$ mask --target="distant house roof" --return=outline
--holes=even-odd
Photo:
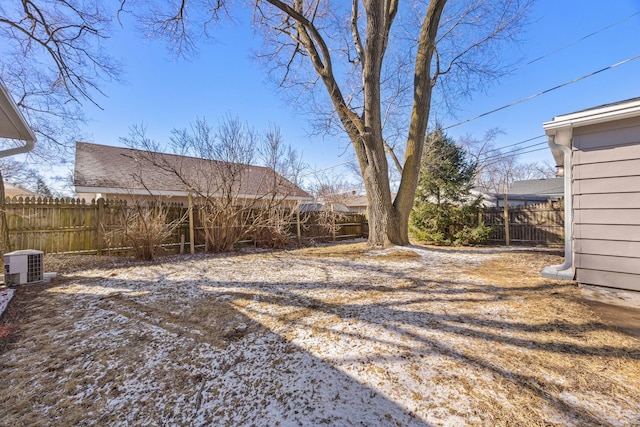
[[[303,213],[308,212],[312,212],[331,211],[345,213],[350,212],[350,209],[342,203],[320,202],[305,202],[300,204],[299,210]]]
[[[351,196],[345,197],[342,201],[342,203],[348,207],[353,209],[362,207],[366,208],[368,205],[367,195],[353,195]]]
[[[564,182],[563,178],[550,178],[546,179],[539,179],[515,181],[508,192],[509,195],[526,195],[549,196],[556,196],[560,197],[564,195]]]
[[[309,194],[268,167],[248,165],[242,165],[163,153],[149,153],[139,150],[81,142],[77,142],[74,175],[74,185],[77,193],[92,193],[150,194],[165,196],[186,196],[191,189],[210,196],[217,196],[218,187],[214,176],[222,176],[233,166],[235,172],[240,171],[241,176],[237,181],[241,187],[236,190],[238,197],[252,198],[264,195],[270,192],[276,182],[276,194],[288,199],[299,200],[312,200]],[[173,169],[180,171],[180,175],[187,178],[188,183],[195,188],[190,189],[178,174],[155,165],[149,160],[150,156]]]
[[[470,200],[480,197],[481,201],[480,200],[480,205],[484,207],[496,206],[496,195],[487,191],[484,188],[476,187],[470,190]]]
[[[5,197],[36,197],[39,195],[36,193],[21,187],[17,185],[6,182],[4,182],[5,192]]]

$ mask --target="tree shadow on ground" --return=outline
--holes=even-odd
[[[282,355],[279,360],[293,359],[295,364],[284,367],[282,362],[264,375],[274,376],[277,385],[272,386],[264,377],[238,392],[231,391],[211,376],[207,376],[208,385],[186,399],[195,402],[221,402],[216,408],[227,408],[249,399],[261,414],[293,417],[289,421],[305,419],[319,409],[309,402],[308,413],[292,415],[281,407],[277,410],[251,392],[251,388],[263,388],[283,401],[295,402],[295,407],[305,406],[296,396],[306,395],[328,397],[335,391],[342,399],[341,389],[360,397],[360,404],[367,408],[384,408],[375,417],[382,424],[389,424],[386,413],[405,424],[422,423],[397,402],[382,396],[376,388],[336,369],[341,363],[359,363],[367,360],[388,363],[405,363],[407,357],[419,361],[435,356],[467,365],[534,396],[559,414],[586,425],[612,425],[607,418],[586,410],[575,401],[561,398],[556,381],[528,374],[518,366],[528,360],[504,360],[492,352],[498,345],[515,356],[534,351],[570,359],[578,357],[599,358],[612,361],[640,360],[640,352],[630,352],[624,347],[591,345],[580,336],[593,331],[614,331],[610,326],[596,321],[577,323],[564,320],[527,322],[511,316],[492,317],[483,312],[484,305],[506,302],[536,293],[555,294],[562,299],[562,291],[571,285],[551,282],[513,287],[479,283],[467,279],[425,278],[419,274],[400,272],[382,263],[369,273],[376,281],[361,278],[355,283],[345,284],[333,276],[333,269],[366,268],[353,261],[334,259],[301,260],[296,257],[296,269],[315,268],[323,271],[323,277],[308,281],[217,280],[213,277],[202,277],[196,281],[125,281],[121,286],[156,293],[155,299],[150,302],[146,296],[121,292],[110,296],[88,295],[95,308],[125,319],[125,324],[142,324],[161,329],[194,343],[187,353],[196,351],[197,344],[221,347],[218,338],[240,356],[235,359],[231,356],[215,374],[224,374],[234,367],[236,377],[261,367],[266,358],[250,362],[240,349],[259,337],[274,343],[274,349]],[[405,353],[347,356],[331,363],[296,344],[285,332],[292,328],[320,336],[332,334],[343,340],[356,340],[376,345],[393,346]],[[328,316],[344,324],[357,322],[370,326],[375,333],[371,335],[321,324],[317,321]],[[196,289],[204,293],[192,306],[182,311],[175,306],[188,298],[171,296]],[[305,373],[321,370],[328,380],[321,384],[304,382]],[[341,302],[331,302],[317,296],[319,291],[330,293],[346,291],[347,295]],[[361,293],[378,293],[389,296],[374,302],[360,298]],[[340,417],[350,403],[346,402],[330,410],[333,417]],[[349,421],[371,422],[369,411],[363,411]],[[227,420],[228,413],[205,412],[213,420]],[[466,344],[482,343],[483,352],[472,352]],[[462,304],[473,304],[478,312],[457,310]],[[267,329],[264,325],[267,318],[284,327]],[[434,310],[410,311],[411,305],[423,305]],[[326,417],[318,412],[312,420],[323,423]],[[250,325],[239,330],[228,325]],[[119,285],[116,280],[109,283],[110,288]],[[161,299],[157,294],[159,290],[166,293]],[[189,330],[195,325],[198,333]],[[339,423],[345,419],[333,418]],[[88,280],[79,276],[78,281]]]
[[[13,343],[4,349],[0,369],[5,386],[0,389],[0,410],[7,425],[44,425],[54,420],[62,424],[246,425],[387,425],[430,426],[400,404],[389,399],[381,392],[357,381],[332,365],[278,335],[234,308],[225,295],[207,292],[190,306],[180,307],[155,299],[148,293],[128,292],[124,286],[102,293],[59,293],[53,285],[17,302],[11,309],[24,312],[16,321],[23,322]],[[189,283],[165,283],[167,288],[182,289],[193,285]],[[46,307],[46,317],[40,316],[31,307]],[[146,282],[128,285],[138,290],[150,287]]]

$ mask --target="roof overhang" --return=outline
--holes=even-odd
[[[575,128],[630,118],[636,117],[640,116],[640,98],[636,98],[631,100],[605,105],[581,111],[554,117],[552,120],[543,124],[543,128],[546,134],[555,144],[572,148],[573,132]],[[562,151],[554,147],[550,144],[552,152],[558,166],[564,166],[564,157]]]
[[[11,155],[23,153],[31,150],[36,140],[35,135],[26,122],[26,121],[11,98],[7,90],[1,82],[0,85],[0,138],[5,138],[25,141],[27,143],[22,146],[0,151],[0,157],[6,157]]]

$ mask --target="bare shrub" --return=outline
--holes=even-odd
[[[342,226],[341,223],[345,222],[347,218],[346,214],[342,212],[336,211],[333,207],[332,203],[329,209],[323,209],[318,212],[317,217],[317,223],[325,232],[330,233],[333,237],[339,231]]]
[[[287,238],[287,229],[296,201],[290,195],[307,195],[295,185],[303,166],[295,150],[284,145],[278,129],[273,127],[263,134],[257,132],[247,124],[234,117],[225,117],[214,130],[205,120],[198,120],[188,129],[172,131],[171,144],[174,154],[170,155],[160,153],[158,144],[146,137],[144,128],[133,127],[131,137],[120,139],[127,145],[141,149],[139,161],[145,171],[151,168],[158,168],[179,187],[193,195],[205,245],[205,250],[211,252],[222,252],[231,250],[238,241],[269,235],[268,241],[281,241]],[[150,184],[145,181],[143,173],[135,179],[145,188]],[[259,159],[264,166],[251,165]]]
[[[184,217],[172,220],[170,220],[168,206],[160,203],[144,203],[137,201],[130,206],[124,205],[121,212],[123,216],[122,227],[121,231],[125,241],[131,245],[135,258],[142,260],[151,260],[155,259],[161,246],[171,235],[183,221]]]

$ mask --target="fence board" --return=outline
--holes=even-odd
[[[41,250],[46,253],[117,253],[127,251],[129,245],[122,231],[124,218],[123,211],[126,201],[95,199],[89,203],[78,199],[58,199],[24,198],[6,198],[6,211],[12,250],[33,249]],[[335,239],[366,237],[368,233],[368,225],[364,216],[359,214],[340,215],[336,217]],[[318,214],[305,212],[302,216],[301,239],[330,240],[334,238],[333,230],[321,225]],[[187,243],[190,238],[188,221],[186,218],[162,246],[178,253],[183,234]],[[196,248],[203,248],[205,243],[203,228],[195,204],[194,209],[194,239]],[[187,207],[179,205],[168,205],[168,222],[186,217]],[[297,236],[297,222],[294,215],[293,221],[287,224],[289,234],[293,237]],[[245,242],[255,244],[255,240]]]
[[[508,206],[508,227],[511,243],[533,245],[560,245],[564,243],[564,203],[561,201],[525,206]],[[505,218],[504,207],[495,207],[493,208],[484,208],[481,212],[481,217],[485,225],[492,227],[492,234],[490,240],[496,242],[505,242]]]

